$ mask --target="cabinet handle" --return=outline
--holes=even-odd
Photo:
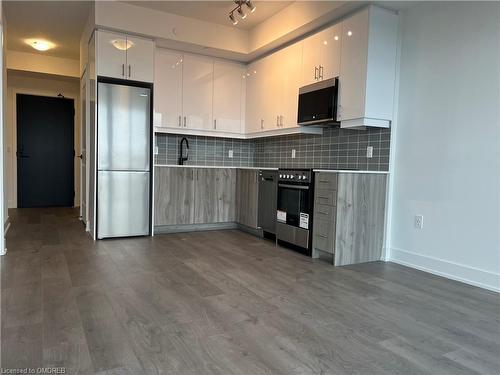
[[[277,115],[277,119],[276,124],[278,128],[280,126],[279,121],[279,115]]]
[[[184,127],[186,127],[187,121],[186,120],[186,116],[184,116]]]
[[[181,127],[182,126],[181,123],[181,117],[179,114],[178,119],[178,126]]]
[[[318,73],[319,71],[318,67],[315,66],[315,72],[314,77],[317,81],[318,77]]]
[[[265,120],[261,119],[261,128],[263,131],[264,127],[264,121]]]
[[[283,127],[283,122],[284,116],[282,115],[280,115],[280,126]]]
[[[128,65],[128,76],[130,79],[131,75],[131,65]]]
[[[214,129],[217,129],[217,123],[215,118],[214,121]]]
[[[125,76],[125,64],[122,64],[122,76]]]
[[[320,65],[319,68],[319,79],[323,79],[323,71],[324,67]]]

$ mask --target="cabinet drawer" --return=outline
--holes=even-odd
[[[331,253],[335,252],[334,251],[334,240],[335,226],[334,222],[328,220],[316,219],[313,224],[314,228],[313,235],[313,247],[319,250]]]
[[[315,193],[315,204],[322,205],[326,205],[335,206],[336,204],[336,191],[334,190],[329,190],[317,189]]]
[[[337,190],[337,174],[335,173],[316,173],[315,180],[316,189],[323,190]]]
[[[314,209],[314,217],[315,219],[328,220],[335,222],[336,210],[335,206],[322,205],[318,204],[317,204]]]

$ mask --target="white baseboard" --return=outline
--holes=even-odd
[[[420,270],[434,274],[493,291],[500,292],[500,274],[453,262],[437,258],[426,256],[397,248],[391,248],[388,259],[389,261]]]

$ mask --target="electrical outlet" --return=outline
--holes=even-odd
[[[367,146],[366,155],[367,158],[373,158],[373,146]]]
[[[228,156],[229,158],[233,158],[233,150],[229,150],[228,152]]]
[[[417,215],[415,216],[414,225],[416,229],[423,229],[423,219],[424,219],[422,215]]]
[[[296,158],[296,150],[294,149],[292,149],[291,157],[294,158]]]

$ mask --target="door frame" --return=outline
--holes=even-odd
[[[39,90],[21,89],[12,89],[12,119],[13,123],[12,130],[12,155],[13,153],[12,162],[12,171],[13,177],[12,186],[14,194],[13,204],[13,208],[18,208],[18,202],[17,165],[17,97],[18,94],[25,95],[39,96],[43,97],[56,98],[59,96],[51,92],[44,93]],[[77,98],[73,95],[68,96],[63,96],[67,99],[72,99],[75,112],[75,115],[73,120],[74,132],[74,137],[73,141],[75,154],[74,160],[77,154],[79,156],[80,148],[79,142],[76,142],[76,138],[78,130],[78,125],[80,118],[77,119]],[[76,173],[74,172],[74,187],[80,186],[81,175],[77,180]],[[75,207],[77,196],[76,191],[73,203],[73,207]],[[75,166],[76,159],[74,161],[74,171],[80,168],[80,166]]]
[[[80,125],[80,153],[81,155],[85,144],[85,188],[83,185],[83,159],[80,160],[80,179],[79,183],[80,189],[80,216],[81,220],[86,219],[85,224],[85,230],[89,232],[89,181],[90,177],[89,168],[89,161],[90,159],[88,155],[89,151],[88,146],[90,143],[90,126],[89,128],[90,105],[89,80],[87,66],[85,66],[80,80],[80,115],[79,119]],[[82,204],[84,195],[85,193],[85,215],[83,215]],[[85,100],[85,113],[83,113],[83,104]],[[85,128],[85,140],[82,135]],[[82,121],[85,115],[85,123]],[[84,98],[82,94],[86,95]],[[84,86],[86,90],[83,90]]]

